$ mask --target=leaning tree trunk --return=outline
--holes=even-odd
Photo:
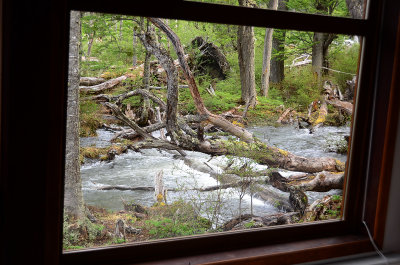
[[[266,28],[265,35],[264,43],[263,60],[262,70],[261,83],[261,90],[264,97],[268,97],[269,85],[271,69],[271,64],[272,50],[273,40],[272,42],[274,29],[272,28]],[[278,0],[273,0],[270,4],[272,10],[277,10],[278,6]]]
[[[206,115],[209,122],[215,125],[247,142],[254,142],[253,137],[251,133],[244,129],[233,124],[221,116],[213,114],[206,108],[199,92],[196,82],[185,58],[183,48],[178,37],[161,19],[153,18],[148,18],[153,24],[164,32],[170,40],[175,50],[184,75],[188,83],[191,94],[197,110],[200,115]],[[168,78],[168,83],[170,83],[174,90],[170,90],[168,85],[168,96],[174,99],[173,105],[169,103],[167,108],[174,108],[174,115],[176,120],[177,96],[177,81],[173,81]],[[165,54],[160,57],[156,56],[160,61],[160,62],[168,60],[172,61],[171,57],[165,58]],[[173,118],[167,111],[167,117]],[[168,118],[167,123],[168,125]]]
[[[240,72],[242,101],[252,109],[257,103],[256,91],[255,87],[255,66],[254,59],[255,55],[254,46],[254,34],[253,27],[249,26],[238,26],[237,40],[238,50],[238,56]],[[249,6],[248,0],[239,0],[239,6]]]
[[[81,24],[80,26],[81,14],[79,11],[71,11],[70,30],[69,60],[68,87],[67,118],[65,168],[65,184],[64,207],[66,214],[75,218],[80,219],[84,217],[84,208],[80,173],[79,150],[79,83],[80,79],[79,74],[79,45],[81,37]]]

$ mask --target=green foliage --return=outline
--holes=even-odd
[[[206,219],[195,214],[194,209],[192,205],[181,200],[179,200],[170,205],[158,206],[154,207],[158,210],[157,214],[153,213],[152,215],[152,219],[146,221],[145,223],[150,235],[154,238],[165,238],[205,233],[210,227],[210,222]]]
[[[319,84],[312,74],[311,66],[306,66],[302,67],[295,67],[291,69],[286,72],[286,79],[282,83],[277,86],[280,92],[280,95],[285,103],[295,107],[302,111],[305,111],[310,103],[311,102],[320,97],[321,92],[319,88]]]
[[[105,228],[103,224],[94,224],[89,221],[86,217],[81,220],[75,221],[77,220],[72,220],[64,213],[63,222],[63,249],[78,249],[83,248],[96,240],[96,238],[100,236],[102,232]]]
[[[126,240],[122,238],[115,238],[113,241],[114,244],[121,244],[126,242]]]
[[[98,112],[100,111],[100,106],[96,103],[92,101],[81,101],[80,104],[80,137],[95,136],[96,134],[96,130],[101,126],[102,122],[100,116]]]
[[[294,10],[298,12],[317,14],[329,15],[338,16],[345,16],[349,17],[349,12],[348,12],[345,0],[288,0],[286,4],[290,10]]]
[[[340,47],[334,47],[331,52],[329,58],[331,65],[332,69],[352,74],[356,74],[359,54],[360,50],[360,44],[356,43],[349,47],[343,45]],[[346,86],[346,80],[351,80],[353,76],[348,74],[334,72],[333,75],[336,84],[338,84],[343,93]]]

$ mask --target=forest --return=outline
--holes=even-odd
[[[343,192],[347,154],[350,141],[360,44],[359,37],[326,33],[218,24],[179,20],[72,11],[70,26],[66,140],[63,244],[65,250],[219,232],[240,230],[341,218],[344,199]],[[206,1],[250,7],[358,18],[362,18],[362,0],[240,0],[236,1]]]

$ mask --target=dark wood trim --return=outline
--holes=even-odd
[[[351,233],[345,221],[327,221],[325,222],[320,222],[283,226],[278,226],[265,229],[254,229],[242,231],[210,234],[180,238],[174,238],[150,242],[127,244],[116,246],[88,249],[66,252],[62,256],[62,264],[68,265],[71,264],[77,265],[82,264],[88,265],[93,264],[112,264],[114,259],[118,257],[126,262],[139,262],[154,259],[154,252],[165,259],[174,258],[178,258],[183,255],[185,256],[202,255],[212,252],[232,251],[244,248],[250,248],[267,245],[278,244],[287,241],[288,238],[295,241],[308,240],[318,238],[322,239],[328,237],[341,235],[345,235]],[[130,253],[140,253],[140,255],[130,255]]]
[[[394,162],[395,144],[397,135],[400,107],[399,101],[400,97],[400,22],[400,17],[399,19],[397,29],[397,33],[396,48],[394,58],[394,65],[393,69],[389,103],[385,135],[385,140],[382,161],[381,171],[379,184],[377,205],[378,205],[375,218],[374,237],[380,247],[384,246],[383,245],[388,204],[391,179]]]
[[[358,236],[346,236],[342,237],[335,237],[323,239],[306,240],[302,241],[263,246],[252,248],[243,249],[235,251],[221,252],[194,256],[190,256],[174,259],[162,259],[162,265],[183,264],[207,264],[211,265],[234,264],[252,265],[277,264],[291,264],[333,258],[355,254],[372,251],[373,249],[371,243],[367,238]],[[136,264],[151,265],[160,264],[161,260],[147,262]]]
[[[309,14],[285,11],[242,7],[226,5],[203,3],[184,1],[164,1],[156,4],[166,9],[159,8],[155,9],[149,8],[149,3],[145,2],[117,0],[113,1],[113,5],[109,5],[109,2],[105,0],[92,0],[83,2],[79,0],[70,0],[70,9],[94,12],[110,13],[140,16],[151,16],[155,17],[188,20],[192,20],[204,22],[244,25],[250,25],[258,27],[268,27],[284,29],[319,32],[327,32],[352,35],[366,35],[370,29],[370,21],[338,17]],[[164,10],[170,10],[166,13]]]
[[[384,48],[378,46],[379,33],[383,35],[381,18],[382,8],[380,1],[372,1],[371,16],[365,21],[265,10],[249,9],[176,1],[112,1],[45,0],[34,2],[27,0],[2,0],[2,27],[3,31],[1,93],[1,168],[1,185],[0,200],[2,245],[0,264],[59,264],[61,259],[64,264],[105,264],[128,264],[134,260],[176,258],[183,255],[224,257],[224,262],[239,261],[243,264],[261,264],[273,260],[277,263],[300,261],[303,256],[307,256],[307,261],[362,252],[371,249],[366,239],[362,236],[360,210],[363,204],[363,194],[367,169],[366,165],[375,159],[367,156],[370,141],[386,136],[379,132],[372,135],[366,133],[377,128],[380,123],[371,123],[372,118],[386,120],[387,105],[384,100],[375,102],[376,88],[382,89],[381,93],[388,93],[388,88],[380,85],[382,73],[377,72],[375,68],[383,66],[377,51]],[[250,24],[261,27],[279,25],[284,28],[366,35],[364,63],[360,82],[362,89],[358,95],[363,104],[358,107],[356,125],[357,129],[352,148],[362,155],[358,156],[352,155],[349,183],[350,187],[345,221],[318,223],[314,225],[298,225],[238,233],[217,235],[212,239],[206,236],[185,240],[180,239],[122,247],[112,247],[62,254],[62,235],[63,170],[65,129],[65,100],[68,26],[68,10],[73,7],[82,10],[150,16],[170,17],[182,19],[238,24]],[[378,181],[382,164],[378,163],[369,180]],[[366,205],[372,219],[380,217],[375,215],[375,203]],[[375,222],[378,227],[374,232],[382,233],[384,223],[382,219]],[[320,247],[310,247],[306,242],[324,242]],[[37,80],[43,73],[50,77],[45,83]],[[376,192],[372,191],[367,199],[376,200]],[[176,249],[183,250],[188,245],[190,252],[177,253]],[[378,202],[381,207],[386,206],[383,195]],[[381,196],[388,185],[382,182]],[[339,236],[329,245],[334,235]],[[267,252],[274,247],[276,252]],[[29,232],[23,229],[29,225]]]

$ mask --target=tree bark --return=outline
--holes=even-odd
[[[261,85],[261,91],[264,97],[268,97],[269,85],[271,69],[271,65],[272,49],[273,42],[272,40],[274,29],[272,28],[266,28],[264,41],[263,62],[262,68]],[[278,6],[278,0],[272,0],[270,4],[270,8],[273,10],[277,10]]]
[[[83,201],[82,188],[80,173],[79,148],[79,84],[80,80],[79,73],[79,46],[81,38],[81,12],[77,11],[71,11],[70,28],[69,60],[68,83],[67,121],[66,138],[65,172],[65,184],[64,189],[65,193],[64,198],[64,209],[67,215],[77,219],[81,219],[85,217],[85,210]]]
[[[253,27],[249,26],[238,26],[237,40],[238,52],[238,56],[240,72],[241,86],[241,95],[243,103],[247,104],[249,102],[250,109],[257,105],[257,97],[256,92],[255,79],[254,46],[254,34]],[[239,0],[239,6],[249,6],[248,0]]]

